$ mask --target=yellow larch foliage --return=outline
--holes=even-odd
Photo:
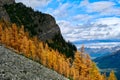
[[[3,32],[2,25],[0,23],[0,43],[1,41],[2,34]]]
[[[25,56],[39,62],[45,66],[49,68],[53,69],[59,73],[65,76],[74,80],[106,80],[106,78],[102,75],[99,72],[99,71],[94,63],[93,63],[88,55],[84,54],[84,45],[82,48],[80,53],[79,51],[75,52],[75,54],[74,59],[69,58],[69,59],[65,57],[66,56],[60,53],[56,50],[54,50],[48,47],[48,45],[46,43],[39,41],[40,40],[36,37],[31,38],[28,33],[24,31],[24,26],[21,26],[19,29],[15,24],[9,25],[11,24],[6,23],[3,21],[4,22],[0,22],[0,43],[5,44],[8,48],[12,48],[18,51],[19,53],[17,54],[21,53]],[[115,80],[117,79],[112,77],[114,77],[113,72],[111,72],[110,77],[109,76],[108,80]]]
[[[116,76],[115,75],[113,69],[110,73],[109,78],[108,76],[108,80],[117,80]]]

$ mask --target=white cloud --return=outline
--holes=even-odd
[[[68,3],[64,3],[66,4],[60,4],[58,8],[54,10],[53,10],[52,14],[57,17],[62,18],[67,16],[68,14],[68,9],[70,6],[70,4]]]
[[[100,13],[100,16],[120,16],[120,8],[116,8],[110,7],[112,8],[109,8]]]
[[[113,15],[117,16],[120,16],[120,7],[116,7],[116,3],[112,1],[108,0],[109,1],[99,1],[91,3],[87,0],[85,0],[80,3],[80,8],[84,8],[87,13],[99,13],[99,16],[115,16]],[[117,0],[117,2],[118,2],[118,1]]]
[[[51,0],[14,0],[17,2],[21,2],[25,4],[27,6],[29,6],[33,8],[39,7],[43,7],[47,5]]]
[[[93,16],[86,14],[79,14],[75,16],[74,15],[73,20],[83,22],[81,23],[85,23],[88,22],[91,18],[92,20]]]
[[[88,6],[90,4],[89,1],[90,0],[83,0],[80,4],[79,8],[80,7]]]
[[[75,35],[72,35],[74,31],[72,30],[74,30],[74,26],[68,21],[63,20],[61,21],[57,21],[58,25],[60,26],[61,32],[64,38],[68,41],[68,40],[73,41],[77,39],[73,36]],[[74,38],[73,39],[73,37],[74,37]]]
[[[101,24],[106,25],[104,24],[108,25],[111,25],[120,24],[120,18],[114,17],[109,17],[107,18],[101,18],[97,19],[95,23],[97,24]]]
[[[98,43],[92,43],[84,44],[85,47],[90,48],[100,48],[98,49],[105,48],[109,48],[109,49],[120,45],[120,42],[102,42]],[[80,44],[76,44],[77,48],[80,49],[82,45]],[[117,50],[120,50],[120,48],[117,48]]]
[[[57,22],[59,25],[61,29],[62,33],[62,34],[66,34],[71,33],[73,28],[74,28],[71,24],[70,22],[62,20],[63,21],[57,21]]]
[[[101,12],[110,8],[114,6],[115,4],[113,2],[105,1],[100,1],[98,2],[90,3],[87,7],[88,10],[86,11],[91,12]]]
[[[73,42],[75,41],[84,40],[88,40],[103,39],[120,39],[120,18],[110,17],[112,18],[101,18],[97,20],[97,21],[90,25],[83,25],[79,26],[71,25],[71,23],[67,21],[59,21],[58,23],[61,29],[63,35],[66,40],[69,40]]]

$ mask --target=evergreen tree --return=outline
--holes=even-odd
[[[108,80],[117,80],[116,76],[115,75],[113,69],[110,73],[109,78],[108,76]]]

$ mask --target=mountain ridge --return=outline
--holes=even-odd
[[[106,48],[102,47],[97,48],[95,47],[85,47],[85,52],[89,54],[91,57],[91,58],[95,59],[93,58],[96,58],[108,55],[113,53],[120,49],[120,46],[115,46],[111,47],[104,47]]]
[[[118,78],[118,80],[120,79],[120,75],[119,77],[120,73],[120,60],[119,62],[120,56],[120,50],[117,51],[112,53],[108,55],[101,57],[99,57],[95,59],[94,60],[99,68],[100,68],[102,72],[105,72],[110,73],[111,70],[114,70],[116,75]]]

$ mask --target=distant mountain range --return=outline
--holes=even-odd
[[[118,78],[118,80],[120,80],[120,50],[117,51],[112,53],[108,55],[94,59],[94,60],[99,68],[100,68],[101,72],[107,72],[108,73],[112,70],[114,70]]]
[[[95,58],[108,55],[120,49],[120,46],[116,46],[112,47],[98,47],[100,48],[96,47],[85,47],[85,52],[89,54],[90,55],[92,59],[96,59]]]
[[[119,47],[120,43],[120,40],[118,39],[96,39],[94,40],[82,40],[74,42],[72,43],[76,44],[77,48],[80,50],[82,44],[83,44],[85,48],[85,52],[89,54],[90,55],[92,59],[94,59],[98,57],[104,56],[112,53],[115,52],[120,49],[120,45]]]

